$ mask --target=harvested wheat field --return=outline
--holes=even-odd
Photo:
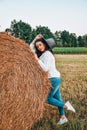
[[[28,44],[27,44],[23,41],[12,36],[7,34],[8,33],[1,32],[0,35],[0,130],[30,130],[31,126],[42,116],[44,108],[44,103],[48,93],[48,91],[50,84],[48,80],[48,76],[47,73],[43,72],[42,70],[35,59],[35,57]]]
[[[66,98],[72,99],[72,98],[76,100],[86,98],[87,94],[86,96],[87,86],[87,55],[61,55],[57,56],[56,54],[56,62],[57,62],[56,64],[60,71],[61,71],[62,81],[63,79],[61,89],[62,89],[64,97],[64,98],[68,99]],[[58,62],[60,63],[62,64],[58,64]]]
[[[68,119],[68,123],[65,124],[61,126],[56,124],[59,120],[60,116],[59,117],[59,112],[57,108],[50,105],[46,105],[45,108],[44,115],[43,113],[43,118],[37,123],[32,127],[32,130],[87,130],[87,55],[74,55],[68,54],[70,55],[64,54],[66,55],[55,54],[56,62],[57,69],[60,71],[62,79],[61,85],[60,90],[61,88],[61,93],[62,97],[65,102],[68,100],[70,101],[76,110],[76,113],[74,113],[70,111],[65,111],[66,115],[66,116]]]

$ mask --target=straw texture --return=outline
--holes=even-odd
[[[0,32],[0,130],[30,130],[31,126],[42,116],[44,108],[45,100],[47,96],[49,90],[50,84],[47,73],[44,72],[39,65],[35,58],[34,54],[31,50],[28,44],[27,44],[23,41],[8,34],[4,32]]]

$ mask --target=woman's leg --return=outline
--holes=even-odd
[[[55,94],[54,97],[54,98],[58,100],[64,104],[64,103],[61,96],[60,89],[60,87]],[[65,112],[63,107],[58,106],[59,112],[61,116],[66,114],[65,113]]]
[[[52,86],[48,95],[48,97],[47,97],[47,103],[51,104],[50,104],[58,107],[63,107],[64,106],[64,102],[62,102],[61,100],[58,99],[60,98],[60,90],[59,91],[60,83],[61,83],[61,81],[60,78],[52,78],[50,79]],[[56,96],[57,98],[55,98],[55,96],[54,96],[56,94]],[[56,92],[58,93],[56,94]],[[57,94],[58,94],[58,95]]]
[[[46,101],[47,103],[58,107],[63,107],[64,105],[64,103],[54,97],[49,94]]]
[[[58,107],[60,115],[64,115],[65,113],[63,108],[64,104],[64,103],[61,97],[60,91],[60,87],[61,79],[59,78],[54,78],[50,79],[52,86],[52,87],[47,98],[47,103],[49,103],[50,104]]]

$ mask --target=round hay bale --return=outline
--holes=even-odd
[[[29,130],[34,123],[42,116],[43,111],[46,97],[47,97],[48,92],[50,84],[47,73],[44,72],[39,65],[35,58],[34,54],[31,50],[28,44],[27,44],[23,41],[8,34],[4,32],[0,32],[0,130]]]

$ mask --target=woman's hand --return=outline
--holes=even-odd
[[[39,39],[43,37],[42,34],[38,34],[31,43],[30,45],[31,45],[31,48],[33,48],[32,46],[34,46],[36,40]],[[33,50],[34,50],[35,49],[33,49]]]
[[[36,40],[43,37],[42,34],[38,34],[35,38],[35,40]]]

